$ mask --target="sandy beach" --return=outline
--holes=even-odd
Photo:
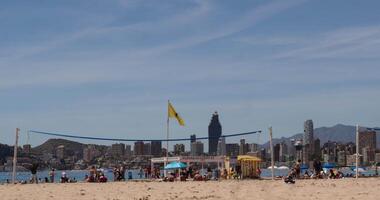
[[[379,199],[380,193],[380,179],[370,178],[357,180],[353,179],[329,180],[298,180],[295,185],[286,184],[282,181],[259,180],[228,181],[190,182],[177,182],[173,183],[159,182],[127,182],[101,183],[85,183],[22,185],[0,185],[1,200],[46,200],[50,199],[79,200],[112,200],[135,199],[277,199],[287,199],[300,200],[311,199],[315,200],[320,199],[364,199],[368,200],[373,199]]]

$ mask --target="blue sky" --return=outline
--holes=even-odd
[[[13,143],[15,127],[22,128],[21,143],[26,143],[26,130],[30,129],[104,137],[154,139],[165,138],[166,104],[169,98],[187,124],[183,129],[174,120],[171,124],[171,137],[187,137],[192,133],[202,136],[207,135],[207,127],[213,111],[219,111],[224,134],[265,129],[264,136],[250,136],[246,138],[249,142],[264,142],[267,138],[267,128],[273,125],[275,137],[288,136],[303,131],[303,120],[313,119],[316,127],[334,125],[338,123],[371,126],[379,126],[380,78],[380,22],[379,1],[336,0],[332,1],[308,0],[261,0],[239,1],[207,0],[168,0],[48,1],[11,1],[1,0],[0,8],[0,143]],[[40,136],[32,136],[30,142],[35,146],[48,138]]]

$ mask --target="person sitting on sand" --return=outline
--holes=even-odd
[[[69,182],[69,178],[67,177],[66,172],[62,172],[61,179],[61,183],[68,183]]]
[[[296,173],[297,173],[295,169],[293,169],[289,172],[288,176],[285,177],[284,180],[285,183],[289,183],[294,184],[295,182]]]
[[[204,180],[202,176],[200,175],[199,171],[196,171],[193,179],[195,181],[203,181]]]
[[[107,177],[103,174],[105,173],[101,172],[99,178],[99,182],[103,182],[101,183],[107,182]]]
[[[329,170],[329,174],[328,178],[331,179],[335,179],[336,177],[335,173],[334,173],[333,169],[331,169]]]
[[[175,178],[175,174],[173,173],[169,173],[168,176],[163,179],[163,181],[168,182],[174,182]]]
[[[306,170],[304,174],[304,178],[308,179],[309,177],[310,179],[310,176],[307,170]]]
[[[83,180],[85,182],[89,182],[89,176],[86,174]]]
[[[256,171],[256,173],[258,177],[259,179],[261,175],[261,171],[259,167],[258,167]]]

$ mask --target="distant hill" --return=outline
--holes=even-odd
[[[329,141],[342,142],[342,143],[355,142],[355,137],[356,127],[354,126],[348,125],[338,124],[332,127],[325,127],[315,128],[314,131],[314,139],[319,138],[321,141],[321,145]],[[290,137],[274,138],[273,140],[273,144],[275,144],[279,143],[283,140],[287,145],[291,145],[290,144],[291,139],[298,139],[303,137],[303,133],[299,133]],[[380,147],[380,136],[378,136],[377,139],[377,146]],[[267,148],[269,147],[269,142],[263,144],[264,147]]]
[[[78,142],[62,139],[50,139],[38,146],[33,148],[32,151],[34,154],[38,154],[49,153],[54,154],[58,146],[63,145],[65,146],[65,151],[69,154],[67,155],[72,155],[76,154],[81,157],[83,156],[83,150],[85,146],[86,145]]]

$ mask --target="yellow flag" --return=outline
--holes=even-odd
[[[178,122],[181,126],[185,126],[184,120],[183,120],[175,110],[173,106],[172,106],[170,102],[168,104],[168,117],[171,118],[175,118],[179,121]]]

